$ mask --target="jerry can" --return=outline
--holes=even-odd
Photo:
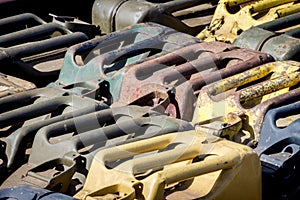
[[[25,162],[28,156],[26,152],[30,148],[34,138],[35,134],[42,127],[57,122],[75,117],[84,114],[107,108],[109,107],[102,102],[98,102],[92,99],[74,95],[62,90],[51,88],[39,88],[0,98],[0,127],[2,136],[0,140],[1,146],[1,154],[0,158],[1,162],[0,169],[2,175],[1,176],[0,182],[4,180],[9,171],[13,171],[16,167]]]
[[[131,106],[106,109],[65,120],[42,127],[38,130],[34,139],[29,157],[28,163],[20,168],[2,184],[7,187],[11,185],[11,180],[21,183],[32,184],[44,188],[62,192],[74,192],[74,180],[80,181],[75,188],[77,188],[85,182],[86,173],[89,169],[93,158],[96,152],[106,147],[118,145],[132,141],[141,140],[158,135],[162,135],[172,132],[188,130],[192,130],[193,126],[188,122],[163,115],[151,110],[147,107]],[[62,169],[58,166],[64,166]]]
[[[70,46],[89,39],[87,35],[79,31],[73,32],[58,23],[52,22],[47,23],[37,16],[31,13],[25,13],[1,19],[0,20],[1,33],[0,38],[0,71],[3,73],[27,80],[33,82],[38,87],[44,86],[57,79],[62,62],[61,62],[66,50]]]
[[[299,26],[300,14],[299,12],[275,20],[270,22],[267,22],[249,29],[240,34],[240,36],[235,40],[233,44],[240,47],[247,48],[260,51],[265,52],[273,56],[277,60],[293,60],[300,61],[299,57],[300,47],[300,30]]]
[[[244,31],[254,26],[280,18],[300,11],[300,5],[297,1],[291,0],[263,0],[259,1],[249,2],[249,0],[220,0],[214,13],[214,15],[208,27],[200,32],[197,36],[199,38],[206,41],[219,41],[233,43],[236,38]]]
[[[260,133],[264,117],[269,108],[273,106],[283,104],[289,102],[296,101],[298,92],[300,90],[297,86],[299,82],[299,63],[295,61],[277,61],[261,65],[244,72],[224,79],[215,83],[206,86],[200,91],[194,115],[193,122],[197,124],[199,130],[205,131],[222,136],[240,143],[248,144],[253,147],[256,145],[260,137]]]
[[[173,29],[154,23],[149,23],[145,24],[140,24],[125,28],[121,30],[75,45],[69,48],[64,58],[64,62],[58,78],[55,82],[48,85],[48,86],[53,87],[79,89],[78,93],[82,93],[80,89],[81,88],[92,90],[98,88],[99,82],[103,81],[110,77],[123,76],[121,70],[131,64],[155,57],[188,45],[201,42],[200,40],[187,34],[178,32]]]
[[[102,150],[97,153],[94,158],[84,187],[74,197],[80,199],[112,199],[116,198],[123,199],[184,199],[261,199],[261,170],[259,160],[257,155],[250,147],[236,143],[211,135],[191,130],[192,131],[180,132],[150,138],[145,140],[128,143],[117,147],[113,147]]]
[[[299,194],[299,173],[297,169],[299,168],[299,154],[300,156],[299,147],[299,123],[300,103],[296,102],[291,104],[286,104],[276,108],[270,109],[266,114],[262,125],[261,134],[257,147],[253,150],[258,154],[261,161],[264,189],[264,196],[273,197],[271,198],[278,199],[283,197],[287,197],[290,199],[296,199]],[[275,187],[276,191],[273,191]]]
[[[115,100],[112,106],[118,105],[135,104],[143,106],[145,105],[152,106],[162,112],[166,112],[171,116],[189,121],[192,120],[194,105],[197,97],[194,93],[200,90],[206,84],[210,83],[237,73],[273,60],[271,56],[257,51],[253,51],[246,49],[237,48],[229,44],[218,42],[205,42],[188,46],[159,57],[135,65],[131,65],[120,80],[119,77],[107,79],[107,83],[111,86],[112,95]],[[115,85],[120,85],[120,94],[116,89]]]
[[[174,29],[181,32],[187,33],[194,36],[202,30],[209,24],[216,7],[217,1],[213,0],[200,1],[190,0],[170,0],[160,1],[138,0],[96,0],[93,5],[92,14],[92,23],[99,25],[104,33],[109,33],[130,26],[140,23],[149,22],[159,23],[160,24]]]

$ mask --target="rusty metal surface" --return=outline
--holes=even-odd
[[[173,29],[154,23],[148,23],[131,26],[107,35],[75,45],[69,48],[65,56],[64,63],[58,79],[53,87],[62,87],[69,86],[73,84],[83,83],[84,87],[88,89],[96,89],[93,85],[89,85],[88,81],[94,81],[94,85],[98,85],[101,82],[111,77],[122,77],[122,70],[126,69],[128,65],[136,62],[140,62],[147,58],[149,59],[188,45],[201,42],[196,38],[183,33],[178,32]],[[77,61],[75,56],[81,56],[81,62]],[[118,91],[118,86],[114,86]]]
[[[64,124],[63,120],[75,121],[71,118],[90,113],[108,107],[105,105],[95,101],[91,98],[83,98],[80,96],[74,96],[72,87],[66,87],[65,89],[47,87],[21,93],[0,99],[0,103],[1,121],[0,125],[2,134],[1,141],[2,151],[1,149],[1,172],[6,175],[0,178],[5,182],[0,187],[8,186],[9,182],[15,184],[17,179],[10,177],[25,169],[20,166],[27,162],[29,155],[34,155],[42,149],[31,148],[37,132],[42,128],[52,124]],[[153,24],[147,24],[145,29],[145,25],[139,25],[135,26],[135,31],[128,31],[122,34],[115,33],[101,40],[100,44],[105,44],[100,49],[101,53],[105,51],[108,59],[104,62],[120,58],[130,55],[127,61],[129,63],[138,62],[142,62],[143,57],[151,56],[155,57],[164,54],[165,52],[156,54],[156,50],[172,51],[175,47],[180,48],[178,47],[201,42],[196,38],[159,25]],[[55,160],[45,160],[46,164],[40,163],[42,167],[36,166],[39,170],[57,164],[65,165],[67,172],[53,179],[55,183],[59,182],[59,177],[63,177],[64,180],[71,181],[72,173],[78,165],[69,165],[72,154],[65,157],[61,156]],[[179,125],[180,120],[172,118],[167,120],[169,124],[162,124],[163,130],[158,132],[157,134],[184,129],[188,125],[184,126]],[[93,40],[69,48],[77,53],[71,52],[68,56],[76,56],[79,52],[84,54],[87,49],[97,47],[99,43],[95,44]],[[106,77],[109,73],[113,74],[115,69],[108,64],[105,68],[106,74],[102,75]],[[95,88],[97,87],[98,75],[87,70],[86,74],[92,76],[92,80],[96,81]],[[152,129],[159,128],[150,122],[149,137]],[[161,116],[156,116],[156,123],[163,123]],[[147,120],[138,120],[141,126],[148,124]],[[95,59],[93,64],[98,67],[97,63],[102,57]],[[34,167],[32,172],[28,169],[31,175],[37,172]],[[148,52],[149,44],[155,50]],[[121,49],[117,48],[120,44],[127,48]],[[114,37],[115,44],[111,43],[111,37]],[[116,66],[124,63],[116,61]],[[50,170],[49,174],[56,173],[56,171]],[[144,36],[150,38],[146,43]],[[89,87],[83,87],[84,92]],[[147,127],[143,127],[140,131],[145,130]],[[28,175],[27,180],[33,177]],[[81,70],[82,66],[76,64]],[[68,78],[71,73],[66,73]],[[152,35],[160,35],[151,38]],[[93,56],[87,59],[93,60]],[[74,126],[78,128],[78,122]],[[189,124],[189,130],[193,127]],[[42,180],[41,185],[46,184]],[[62,126],[63,130],[68,127]],[[66,182],[64,186],[70,185]],[[65,62],[70,61],[65,58]],[[115,124],[114,128],[119,128]],[[89,140],[88,135],[85,139]],[[158,42],[154,39],[160,39]],[[117,49],[112,52],[111,49]],[[187,122],[182,123],[187,125]],[[65,178],[70,176],[70,179]],[[88,81],[85,86],[89,84]],[[26,167],[30,166],[25,164]]]
[[[216,7],[217,1],[211,0],[198,1],[192,0],[168,0],[160,2],[158,1],[134,0],[96,0],[94,3],[92,13],[92,23],[99,25],[104,33],[108,33],[136,24],[144,22],[155,22],[189,34],[195,35],[205,28],[205,26],[209,25]]]
[[[262,164],[263,182],[266,185],[265,196],[271,197],[275,199],[283,196],[284,195],[290,199],[295,199],[299,194],[299,184],[298,180],[300,175],[298,170],[299,166],[300,146],[299,123],[300,103],[297,102],[292,104],[287,104],[283,106],[269,110],[266,115],[262,126],[261,135],[257,146],[254,150],[259,156]],[[290,120],[291,122],[283,127],[278,126],[278,121],[284,118]],[[274,192],[274,188],[276,188],[276,192]]]
[[[35,64],[42,62],[46,60],[51,60],[63,57],[68,47],[75,44],[89,39],[83,32],[72,32],[63,26],[53,22],[47,23],[34,14],[28,13],[18,15],[5,18],[0,20],[1,33],[0,38],[0,71],[4,73],[18,77],[32,82],[39,87],[44,86],[58,78],[59,70],[56,70],[45,72],[40,71],[34,68]]]
[[[291,60],[300,61],[300,35],[299,18],[300,4],[298,0],[262,0],[255,4],[246,0],[227,0],[224,6],[230,15],[235,15],[236,23],[222,19],[213,19],[204,38],[191,37],[201,31],[211,21],[216,1],[174,0],[95,0],[93,15],[95,22],[102,16],[101,25],[108,34],[100,37],[100,27],[83,22],[74,17],[50,14],[54,21],[48,23],[30,12],[0,20],[0,198],[33,199],[218,199],[296,199],[300,196],[299,173],[299,103],[283,106],[299,100],[300,92],[300,64]],[[283,127],[276,124],[277,116],[296,118],[294,122]],[[240,13],[247,7],[252,18]],[[234,25],[229,34],[221,32],[230,26]],[[202,41],[201,39],[223,41],[228,43]],[[256,26],[249,29],[244,27],[252,24]],[[282,62],[271,62],[276,60],[289,60]],[[273,19],[269,23],[258,24]],[[239,34],[238,40],[231,44]]]
[[[296,27],[300,25],[300,12],[269,22],[260,25],[249,29],[240,34],[240,36],[235,40],[233,44],[240,47],[247,48],[260,51],[265,52],[271,55],[277,60],[295,60],[300,61],[300,27]]]
[[[87,180],[82,190],[73,197],[81,199],[163,199],[233,199],[237,198],[246,199],[261,199],[261,181],[260,166],[258,156],[248,147],[222,139],[217,137],[192,130],[154,137],[142,141],[134,142],[115,147],[108,148],[100,151],[96,154],[88,174]]]
[[[26,152],[30,147],[37,131],[44,126],[81,115],[89,113],[106,108],[107,108],[107,105],[89,98],[83,98],[79,96],[74,96],[66,91],[52,88],[41,88],[7,96],[0,99],[0,119],[1,161],[0,170],[2,175],[0,181],[3,181],[6,177],[10,173],[23,163],[28,161],[28,152]]]
[[[194,105],[197,97],[197,92],[205,85],[262,64],[267,62],[274,61],[273,58],[264,53],[259,52],[246,49],[237,48],[229,44],[218,42],[212,42],[210,43],[201,43],[189,46],[157,58],[135,65],[130,66],[123,76],[122,80],[107,79],[110,85],[114,85],[117,81],[122,84],[120,94],[112,97],[117,101],[111,105],[113,106],[123,104],[134,104],[145,105],[162,108],[171,116],[191,121],[193,116]]]
[[[60,193],[56,193],[52,191],[28,185],[22,184],[24,185],[20,185],[9,188],[6,188],[0,189],[0,198],[3,199],[8,199],[27,200],[31,199],[31,200],[35,199],[48,200],[60,199],[63,200],[76,200],[76,198]]]
[[[271,0],[273,1],[265,0],[258,1],[240,0],[220,0],[214,14],[209,26],[198,34],[197,37],[203,40],[208,41],[219,41],[233,43],[236,38],[244,31],[254,26],[280,18],[300,11],[300,3],[296,0]]]
[[[260,133],[265,113],[272,107],[281,105],[290,102],[297,101],[300,89],[298,87],[300,78],[299,69],[300,63],[293,61],[278,61],[269,63],[260,66],[217,82],[204,87],[200,92],[197,103],[197,107],[194,114],[193,122],[198,124],[198,129],[204,131],[218,133],[222,136],[240,143],[244,143],[255,147],[260,137]],[[232,132],[227,135],[223,135],[222,129],[228,130],[231,119],[234,124],[230,124],[240,128],[235,128],[231,127]],[[203,123],[204,120],[208,124]],[[241,127],[240,120],[242,124]]]
[[[22,178],[17,172],[7,179],[12,179],[16,182],[18,176],[20,182],[25,182],[36,185],[43,188],[54,189],[61,184],[60,192],[66,192],[70,186],[69,190],[75,190],[73,185],[69,186],[73,178],[81,181],[76,186],[84,183],[87,170],[89,170],[91,162],[95,153],[105,147],[130,142],[168,133],[177,131],[192,130],[193,126],[188,122],[166,116],[149,110],[149,107],[126,106],[117,108],[103,110],[80,116],[48,125],[40,129],[35,136],[29,158],[28,165],[21,167],[28,169]],[[58,166],[60,163],[64,165],[64,170],[51,170],[54,166]],[[2,184],[6,187],[10,184],[10,180]]]
[[[36,86],[32,83],[15,77],[0,73],[0,97],[2,97],[13,94],[28,90],[30,90],[36,88]]]

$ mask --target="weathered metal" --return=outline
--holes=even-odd
[[[32,83],[15,77],[0,73],[0,97],[2,97],[20,92],[33,89],[37,87]]]
[[[29,158],[28,165],[22,167],[28,170],[23,178],[17,173],[8,179],[13,179],[16,183],[17,177],[23,181],[43,188],[54,189],[60,185],[59,191],[64,192],[70,187],[74,173],[77,172],[73,179],[79,179],[82,185],[85,180],[86,172],[89,168],[95,152],[105,147],[118,145],[132,141],[139,140],[176,131],[192,130],[193,126],[188,122],[166,116],[149,110],[149,107],[125,106],[126,107],[113,108],[87,114],[70,119],[51,124],[40,129],[36,135],[34,140]],[[61,164],[65,166],[63,170],[50,170]],[[7,186],[7,183],[2,183]]]
[[[256,148],[254,149],[259,156],[262,164],[263,182],[266,188],[265,191],[265,196],[267,196],[276,198],[284,195],[291,199],[295,199],[299,193],[299,182],[298,182],[300,175],[298,169],[300,164],[299,162],[300,150],[299,118],[300,108],[300,102],[295,102],[297,103],[289,104],[269,110],[266,115],[262,126],[261,135]],[[292,122],[282,127],[279,126],[279,120],[284,119],[291,121]],[[275,187],[277,191],[273,191]]]
[[[233,44],[240,47],[247,48],[260,51],[265,52],[273,56],[277,60],[295,60],[300,61],[300,27],[296,27],[300,25],[300,12],[294,14],[265,23],[255,27],[253,27],[241,33],[239,37],[235,40]]]
[[[101,82],[111,77],[122,77],[122,70],[125,70],[129,64],[142,61],[149,57],[148,60],[163,54],[188,45],[201,42],[200,40],[187,34],[181,33],[170,28],[154,23],[147,23],[145,24],[140,24],[129,27],[123,29],[92,40],[75,45],[69,48],[65,56],[64,63],[57,81],[56,82],[56,86],[64,87],[84,82],[82,87],[89,89],[95,89],[94,85],[89,85],[88,81],[93,81],[96,86]],[[76,56],[82,56],[82,62],[81,64],[76,61]],[[71,87],[76,87],[76,85]]]
[[[13,127],[3,131],[4,136],[1,140],[3,151],[1,158],[3,161],[2,166],[2,170],[6,171],[8,170],[12,172],[16,170],[18,166],[26,161],[27,157],[23,156],[28,149],[25,141],[32,142],[37,131],[41,128],[50,124],[54,123],[80,115],[90,113],[94,110],[108,108],[103,104],[95,102],[90,98],[83,98],[79,96],[73,96],[74,88],[68,87],[64,89],[58,88],[45,87],[16,95],[13,95],[9,98],[0,99],[0,105],[1,119],[0,128],[6,128],[10,126]],[[101,46],[100,50],[112,61],[116,59],[126,57],[126,55],[131,55],[127,62],[134,62],[142,60],[146,56],[158,56],[164,54],[157,54],[154,48],[169,50],[173,50],[174,48],[199,42],[199,40],[193,37],[162,26],[155,24],[151,25],[139,25],[135,26],[135,31],[122,32],[121,36],[117,33],[111,34],[108,38],[115,37],[114,41],[118,40],[117,44],[127,46],[123,49],[115,48],[114,44],[106,37],[101,41],[106,45]],[[78,52],[83,53],[92,46],[98,48],[98,44],[88,42],[73,48],[76,53],[72,54],[75,58]],[[91,76],[94,83],[93,87],[98,88],[98,81],[99,76],[93,72],[91,74],[88,68],[85,73]],[[149,36],[160,34],[160,36],[150,38],[146,43],[143,35]],[[108,73],[118,69],[109,69],[110,66],[106,66],[105,72]],[[149,44],[154,50],[154,52],[148,52]],[[98,68],[97,58],[95,58],[94,63]],[[86,91],[90,87],[83,87],[82,91]],[[87,80],[84,86],[91,86]],[[71,112],[72,106],[78,111]],[[115,62],[116,66],[123,62]],[[112,47],[116,49],[115,51],[110,51]],[[76,63],[79,69],[83,68]],[[74,106],[74,101],[79,101]],[[160,38],[158,42],[154,39]],[[68,77],[72,74],[69,71]],[[98,59],[103,59],[100,55]],[[134,43],[136,40],[141,42]],[[17,158],[21,155],[21,159]],[[140,34],[142,32],[145,34]],[[137,50],[135,49],[141,47]]]
[[[54,192],[49,190],[43,189],[29,185],[22,184],[24,185],[20,185],[9,188],[6,188],[0,189],[0,198],[3,199],[8,199],[27,200],[31,199],[31,200],[35,199],[46,200],[52,200],[56,199],[65,200],[77,200],[77,199],[67,195],[60,193]]]
[[[244,31],[254,26],[292,14],[300,11],[300,5],[297,0],[271,0],[273,1],[266,0],[256,1],[252,2],[248,0],[220,0],[214,14],[209,26],[198,34],[197,37],[203,40],[208,41],[219,41],[233,43],[236,38]]]
[[[114,89],[111,96],[117,101],[111,105],[130,104],[147,105],[166,109],[165,112],[174,117],[180,118],[188,121],[192,121],[194,107],[197,97],[195,93],[201,89],[204,85],[238,73],[267,62],[274,61],[272,57],[264,53],[259,52],[246,49],[237,48],[229,44],[219,42],[201,43],[189,46],[157,58],[134,65],[130,66],[123,76],[122,80],[113,78],[106,81],[113,86],[121,84],[120,94],[117,94],[118,90]]]
[[[72,32],[63,26],[53,22],[49,23],[46,23],[36,15],[29,13],[25,13],[19,15],[8,17],[0,20],[1,33],[0,38],[0,71],[4,73],[18,77],[32,82],[39,87],[44,86],[49,83],[56,80],[58,78],[59,70],[55,69],[51,71],[51,66],[48,67],[48,72],[38,70],[34,66],[39,63],[60,58],[63,58],[67,48],[72,45],[89,39],[83,32]]]
[[[237,142],[255,146],[259,139],[264,116],[268,109],[273,106],[295,101],[300,90],[297,86],[300,80],[300,76],[299,71],[300,63],[295,61],[278,61],[269,63],[260,66],[217,82],[206,86],[200,91],[194,115],[193,122],[198,124],[199,130],[217,133],[221,136],[226,137]],[[229,129],[234,131],[225,131]]]
[[[1,146],[1,153],[0,157],[1,161],[0,170],[2,175],[0,181],[3,181],[9,173],[3,173],[9,171],[11,172],[23,163],[27,161],[26,151],[32,145],[28,146],[33,140],[36,133],[41,127],[57,122],[75,117],[84,114],[90,113],[102,109],[109,107],[102,103],[89,98],[83,98],[79,96],[74,96],[66,91],[52,88],[42,88],[40,89],[36,89],[4,97],[0,99],[0,130],[1,136],[0,140]]]
[[[261,171],[258,157],[251,148],[217,137],[199,132],[193,130],[154,137],[146,140],[126,144],[116,147],[112,147],[99,151],[95,156],[88,174],[87,180],[82,190],[73,197],[81,199],[111,199],[115,198],[126,199],[197,199],[201,198],[208,199],[261,199]]]
[[[96,0],[94,3],[92,13],[92,23],[99,25],[104,33],[108,33],[136,24],[144,22],[155,22],[172,28],[195,36],[198,33],[208,25],[216,8],[217,1],[211,0],[196,1],[194,0],[167,0],[160,2],[161,1],[131,0]]]

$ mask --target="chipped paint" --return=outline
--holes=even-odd
[[[295,98],[299,88],[294,89],[293,87],[299,84],[300,78],[299,68],[300,64],[295,61],[278,61],[265,64],[258,67],[222,80],[214,84],[211,84],[202,89],[199,95],[196,110],[194,114],[193,122],[196,123],[209,120],[218,117],[224,117],[226,118],[229,113],[234,113],[239,116],[240,116],[243,122],[242,133],[236,132],[236,137],[233,139],[238,142],[246,143],[250,141],[257,142],[259,138],[262,121],[266,112],[270,106],[282,103]],[[241,138],[246,135],[247,140],[241,139]]]
[[[233,43],[240,33],[254,26],[292,14],[300,11],[300,5],[297,1],[293,0],[271,0],[273,1],[265,0],[258,1],[245,5],[249,0],[220,0],[210,24],[209,27],[200,32],[197,36],[199,38],[206,41],[219,41]],[[264,11],[268,8],[268,13],[257,19],[255,15],[259,16],[259,13]],[[232,13],[228,7],[232,9],[238,8],[238,11]]]

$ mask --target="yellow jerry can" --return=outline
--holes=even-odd
[[[243,199],[261,199],[261,166],[257,155],[250,147],[208,134],[191,130],[193,131],[178,132],[126,144],[116,147],[112,147],[98,152],[95,156],[83,189],[73,197],[81,199],[143,199],[147,200],[170,199],[220,199],[224,200]]]
[[[197,36],[199,38],[206,41],[219,41],[233,43],[240,33],[254,26],[280,18],[300,11],[300,4],[295,0],[263,0],[251,2],[248,0],[220,0],[214,13],[214,15],[209,26],[202,30]]]
[[[193,118],[193,123],[196,124],[196,128],[202,131],[207,132],[233,140],[240,143],[249,144],[254,144],[258,141],[263,118],[269,108],[278,104],[283,104],[287,102],[296,100],[298,94],[297,85],[300,81],[300,72],[299,74],[300,63],[295,61],[277,61],[261,65],[244,72],[224,79],[206,86],[200,91],[196,107]]]

